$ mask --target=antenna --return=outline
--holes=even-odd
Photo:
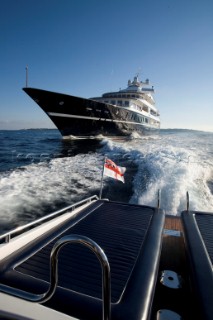
[[[138,72],[136,74],[137,77],[141,77],[141,67],[139,67]]]
[[[26,66],[25,70],[26,68],[26,87],[28,87],[28,66]]]

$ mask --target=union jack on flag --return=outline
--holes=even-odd
[[[124,174],[126,170],[126,168],[124,167],[120,167],[116,165],[113,161],[109,159],[105,159],[104,167],[104,171],[103,174],[112,178],[122,181],[124,184]]]

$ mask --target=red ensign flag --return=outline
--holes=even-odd
[[[104,166],[104,170],[103,174],[112,178],[122,181],[124,184],[124,174],[126,170],[126,168],[124,167],[120,167],[115,164],[112,160],[106,158]]]

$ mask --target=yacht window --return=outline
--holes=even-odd
[[[127,106],[129,106],[129,101],[124,101],[124,105]]]
[[[152,110],[149,112],[154,116],[156,116],[156,112]]]
[[[115,105],[115,103],[116,105],[115,100],[111,100],[111,104]]]
[[[136,121],[139,122],[140,122],[140,116],[138,115],[136,115]]]
[[[118,106],[122,106],[122,100],[118,100],[117,103]]]

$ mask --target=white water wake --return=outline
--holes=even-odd
[[[7,222],[14,219],[17,215],[25,213],[25,218],[28,213],[30,221],[32,218],[32,212],[43,215],[42,211],[44,206],[48,206],[54,208],[59,203],[70,203],[73,201],[78,201],[84,197],[95,189],[99,189],[101,174],[101,165],[102,157],[94,153],[93,154],[81,155],[77,155],[73,157],[53,159],[48,162],[42,162],[19,168],[11,172],[6,172],[1,174],[0,185],[0,191],[1,211],[0,215],[1,223]]]
[[[177,214],[186,209],[186,192],[189,192],[191,209],[201,211],[213,211],[213,195],[208,183],[213,183],[213,145],[205,140],[198,140],[193,137],[183,140],[179,135],[179,140],[176,136],[156,136],[124,142],[103,140],[101,149],[97,152],[91,152],[74,156],[49,160],[1,173],[0,178],[0,198],[1,206],[0,219],[2,225],[24,214],[24,223],[33,218],[31,214],[37,212],[37,217],[44,214],[43,207],[59,208],[57,206],[74,202],[93,194],[99,194],[102,167],[104,156],[108,157],[118,164],[127,168],[126,175],[135,174],[126,182],[128,187],[134,189],[130,202],[137,204],[156,206],[158,190],[161,189],[161,207],[168,214]],[[112,185],[120,192],[124,190],[121,182],[116,182]],[[108,185],[109,180],[105,179],[104,186]],[[121,201],[126,201],[125,196]],[[130,170],[134,166],[134,170]]]
[[[132,197],[131,202],[145,205],[156,206],[157,200],[158,190],[161,190],[161,207],[168,214],[177,214],[186,209],[186,192],[189,191],[190,203],[190,209],[200,211],[213,211],[213,195],[209,187],[208,182],[213,180],[213,173],[212,146],[208,146],[204,144],[198,145],[196,139],[191,139],[183,143],[182,139],[171,138],[159,136],[156,136],[129,143],[117,145],[112,142],[107,142],[108,147],[112,155],[117,152],[119,147],[123,149],[124,156],[128,154],[129,158],[138,165],[138,171],[134,179],[134,193]]]

